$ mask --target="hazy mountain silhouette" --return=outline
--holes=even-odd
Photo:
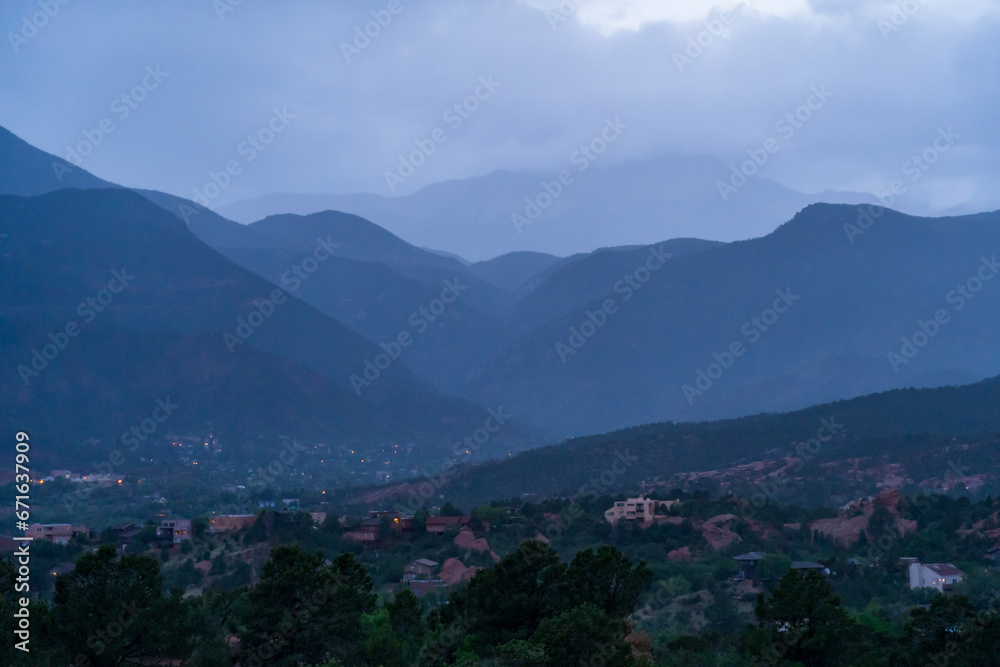
[[[1000,373],[995,333],[1000,323],[1000,280],[989,282],[961,309],[953,290],[982,271],[989,272],[994,248],[1000,247],[1000,213],[937,219],[914,218],[888,210],[851,244],[844,225],[858,225],[859,208],[845,205],[812,205],[765,238],[723,245],[670,259],[636,291],[615,281],[643,266],[650,250],[599,253],[556,272],[517,306],[507,322],[521,337],[486,364],[466,395],[504,401],[534,421],[566,435],[600,432],[629,425],[670,419],[693,420],[789,409],[898,387],[970,382]],[[888,353],[902,354],[902,336],[911,337],[941,309],[948,319],[925,344],[912,359],[891,365]],[[613,263],[618,278],[604,276],[600,295],[591,279],[601,263]],[[614,299],[615,314],[599,314],[605,300]],[[729,360],[730,345],[742,343],[743,355]],[[776,303],[786,314],[767,313]]]
[[[275,286],[231,262],[202,243],[176,217],[128,189],[70,190],[29,198],[0,196],[0,226],[8,235],[0,249],[0,278],[5,286],[1,309],[5,356],[11,362],[0,389],[9,418],[55,435],[85,437],[107,432],[101,422],[109,414],[134,421],[153,408],[150,397],[167,395],[193,410],[187,425],[202,418],[234,438],[260,426],[261,433],[320,434],[374,445],[385,437],[413,443],[439,453],[483,423],[485,409],[441,395],[397,359],[359,394],[350,378],[363,373],[364,363],[383,353],[376,345],[305,304],[292,293],[275,298]],[[533,438],[513,425],[506,434],[528,444]],[[253,406],[265,402],[269,407],[253,414]],[[48,413],[51,427],[38,423]]]
[[[256,276],[294,293],[294,306],[283,307],[282,325],[263,325],[245,346],[312,369],[342,387],[405,332],[413,341],[363,397],[395,406],[400,414],[429,414],[416,398],[439,399],[407,366],[449,393],[481,405],[501,405],[535,426],[561,435],[577,435],[666,420],[696,420],[784,410],[900,387],[968,383],[1000,373],[1000,354],[995,350],[1000,282],[981,281],[975,294],[956,296],[955,288],[995,271],[992,249],[1000,246],[1000,213],[927,220],[868,206],[819,204],[808,206],[769,235],[729,244],[678,238],[651,245],[618,246],[564,257],[518,252],[469,265],[454,257],[420,248],[357,215],[329,211],[303,216],[284,213],[244,226],[204,209],[183,215],[190,202],[158,192],[141,193],[160,208],[126,192],[107,190],[97,194],[59,194],[38,201],[7,198],[3,225],[51,230],[47,242],[70,253],[68,238],[86,239],[88,266],[58,261],[40,238],[33,249],[45,258],[16,275],[65,299],[38,299],[37,288],[11,289],[4,315],[24,310],[40,323],[72,317],[72,306],[101,283],[93,268],[110,266],[144,248],[141,262],[158,290],[119,300],[102,326],[174,335],[198,335],[230,329],[271,287]],[[443,184],[391,201],[393,207],[414,204],[416,213],[467,210],[521,187],[524,175],[503,174]],[[3,144],[29,163],[15,184],[8,175],[0,187],[50,188],[52,156],[38,157],[10,134]],[[607,167],[609,181],[620,186],[628,173],[647,191],[670,164]],[[450,281],[463,288],[432,320],[419,312],[440,298]],[[329,254],[301,279],[289,279],[318,248]],[[679,197],[692,185],[677,174],[669,190]],[[705,175],[717,166],[697,159],[686,166]],[[255,274],[242,273],[190,234]],[[594,197],[602,185],[577,188],[580,197]],[[757,191],[747,185],[746,200],[733,209],[750,206]]]
[[[525,251],[508,253],[492,259],[474,263],[470,267],[480,278],[509,292],[514,292],[525,283],[541,274],[560,262],[561,258],[544,253]]]
[[[0,164],[0,194],[8,194],[20,196],[34,196],[65,188],[115,188],[119,186],[100,179],[83,169],[74,166],[63,159],[41,151],[4,128],[0,126],[0,154],[4,157]]]
[[[731,239],[732,229],[740,229],[741,239],[765,235],[800,209],[814,202],[855,203],[871,200],[870,195],[828,192],[816,197],[796,192],[765,178],[753,178],[724,201],[716,183],[730,179],[730,168],[711,157],[671,157],[612,164],[597,163],[582,173],[572,170],[574,180],[553,199],[543,185],[548,182],[555,193],[558,170],[548,173],[494,171],[488,175],[434,184],[408,195],[392,197],[373,194],[329,195],[275,194],[222,206],[218,211],[233,220],[249,223],[275,213],[307,214],[323,210],[337,210],[358,214],[416,245],[450,251],[476,262],[514,251],[527,250],[565,256],[604,247],[651,243],[667,238],[690,237],[712,239]],[[529,216],[527,198],[545,204],[547,196],[553,203]],[[512,215],[520,215],[530,224],[514,224]]]

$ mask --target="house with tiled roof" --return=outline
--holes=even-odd
[[[428,517],[425,524],[428,532],[443,533],[448,526],[455,525],[464,528],[468,527],[471,521],[471,516],[467,515],[463,516],[454,516],[444,517],[440,516]]]
[[[437,562],[427,559],[418,559],[404,566],[403,581],[422,580],[428,580],[432,578],[438,565]]]

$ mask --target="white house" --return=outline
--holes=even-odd
[[[909,564],[909,589],[926,588],[934,588],[942,593],[952,590],[955,584],[959,583],[966,575],[963,571],[951,564],[925,564],[912,560]]]
[[[668,510],[681,501],[659,501],[642,497],[638,498],[630,498],[625,501],[617,501],[612,508],[605,511],[605,518],[609,523],[614,524],[621,519],[630,521],[637,520],[643,523],[648,523],[657,518],[656,511],[659,507],[664,507]]]

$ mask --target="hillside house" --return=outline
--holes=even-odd
[[[88,531],[87,526],[74,526],[70,524],[31,524],[25,534],[35,540],[45,540],[55,544],[65,545],[69,543],[72,538],[79,534],[87,535]]]
[[[171,545],[169,544],[179,545],[183,540],[191,538],[192,527],[191,526],[191,520],[185,519],[171,519],[161,521],[157,531],[161,544]]]
[[[439,563],[428,559],[419,559],[407,564],[404,568],[403,581],[407,582],[419,580],[431,580]]]
[[[616,501],[613,507],[605,511],[605,519],[613,525],[621,520],[632,521],[636,520],[642,523],[650,523],[660,516],[655,513],[658,508],[664,508],[668,510],[681,501],[661,501],[641,497],[632,498],[622,501]]]
[[[209,533],[223,533],[237,530],[254,525],[257,517],[253,514],[230,514],[228,515],[218,515],[212,516],[209,520]]]
[[[964,578],[965,574],[962,570],[949,563],[922,564],[914,559],[909,559],[909,589],[926,588],[934,588],[942,593],[949,593],[954,590],[954,586]]]
[[[377,541],[378,537],[380,518],[370,517],[361,522],[355,530],[343,532],[343,537],[357,541],[367,545],[372,545]]]
[[[761,552],[751,552],[734,557],[738,564],[739,572],[736,579],[745,580],[752,580],[756,578],[756,568],[758,563],[767,555]]]
[[[133,539],[139,535],[142,530],[142,526],[133,522],[124,522],[112,527],[112,531],[115,536],[116,544],[123,550],[132,543]]]
[[[444,533],[446,527],[454,525],[464,528],[468,528],[471,521],[471,516],[467,515],[455,517],[443,517],[439,516],[427,518],[426,523],[427,532],[440,533]]]

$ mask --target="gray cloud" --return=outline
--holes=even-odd
[[[775,132],[776,122],[805,102],[812,86],[826,85],[834,94],[760,172],[804,192],[835,189],[871,191],[898,177],[906,161],[932,143],[939,127],[952,127],[962,138],[910,191],[912,206],[998,208],[999,127],[995,120],[1000,52],[1000,2],[913,3],[917,9],[890,33],[877,22],[892,20],[894,2],[759,2],[739,10],[717,38],[703,22],[722,15],[707,2],[702,20],[638,0],[615,7],[603,0],[588,0],[554,29],[545,13],[559,2],[400,0],[402,10],[348,62],[342,49],[389,1],[338,3],[298,0],[276,3],[247,0],[220,18],[211,1],[69,2],[15,52],[10,38],[39,7],[37,2],[5,2],[0,10],[0,123],[41,148],[60,155],[108,116],[117,124],[83,165],[105,179],[189,196],[238,153],[241,142],[266,127],[274,109],[286,108],[297,117],[221,193],[216,204],[274,192],[346,193],[364,191],[389,194],[383,173],[436,128],[447,128],[448,138],[396,193],[405,193],[434,182],[483,174],[498,168],[547,171],[563,167],[574,148],[595,134],[608,116],[627,119],[631,127],[607,162],[669,154],[713,156],[734,165]],[[111,111],[113,100],[141,83],[147,66],[159,65],[170,75],[122,121]],[[492,75],[502,86],[454,131],[449,130],[442,114],[474,92],[479,78]],[[703,48],[679,73],[675,57],[700,37]]]

